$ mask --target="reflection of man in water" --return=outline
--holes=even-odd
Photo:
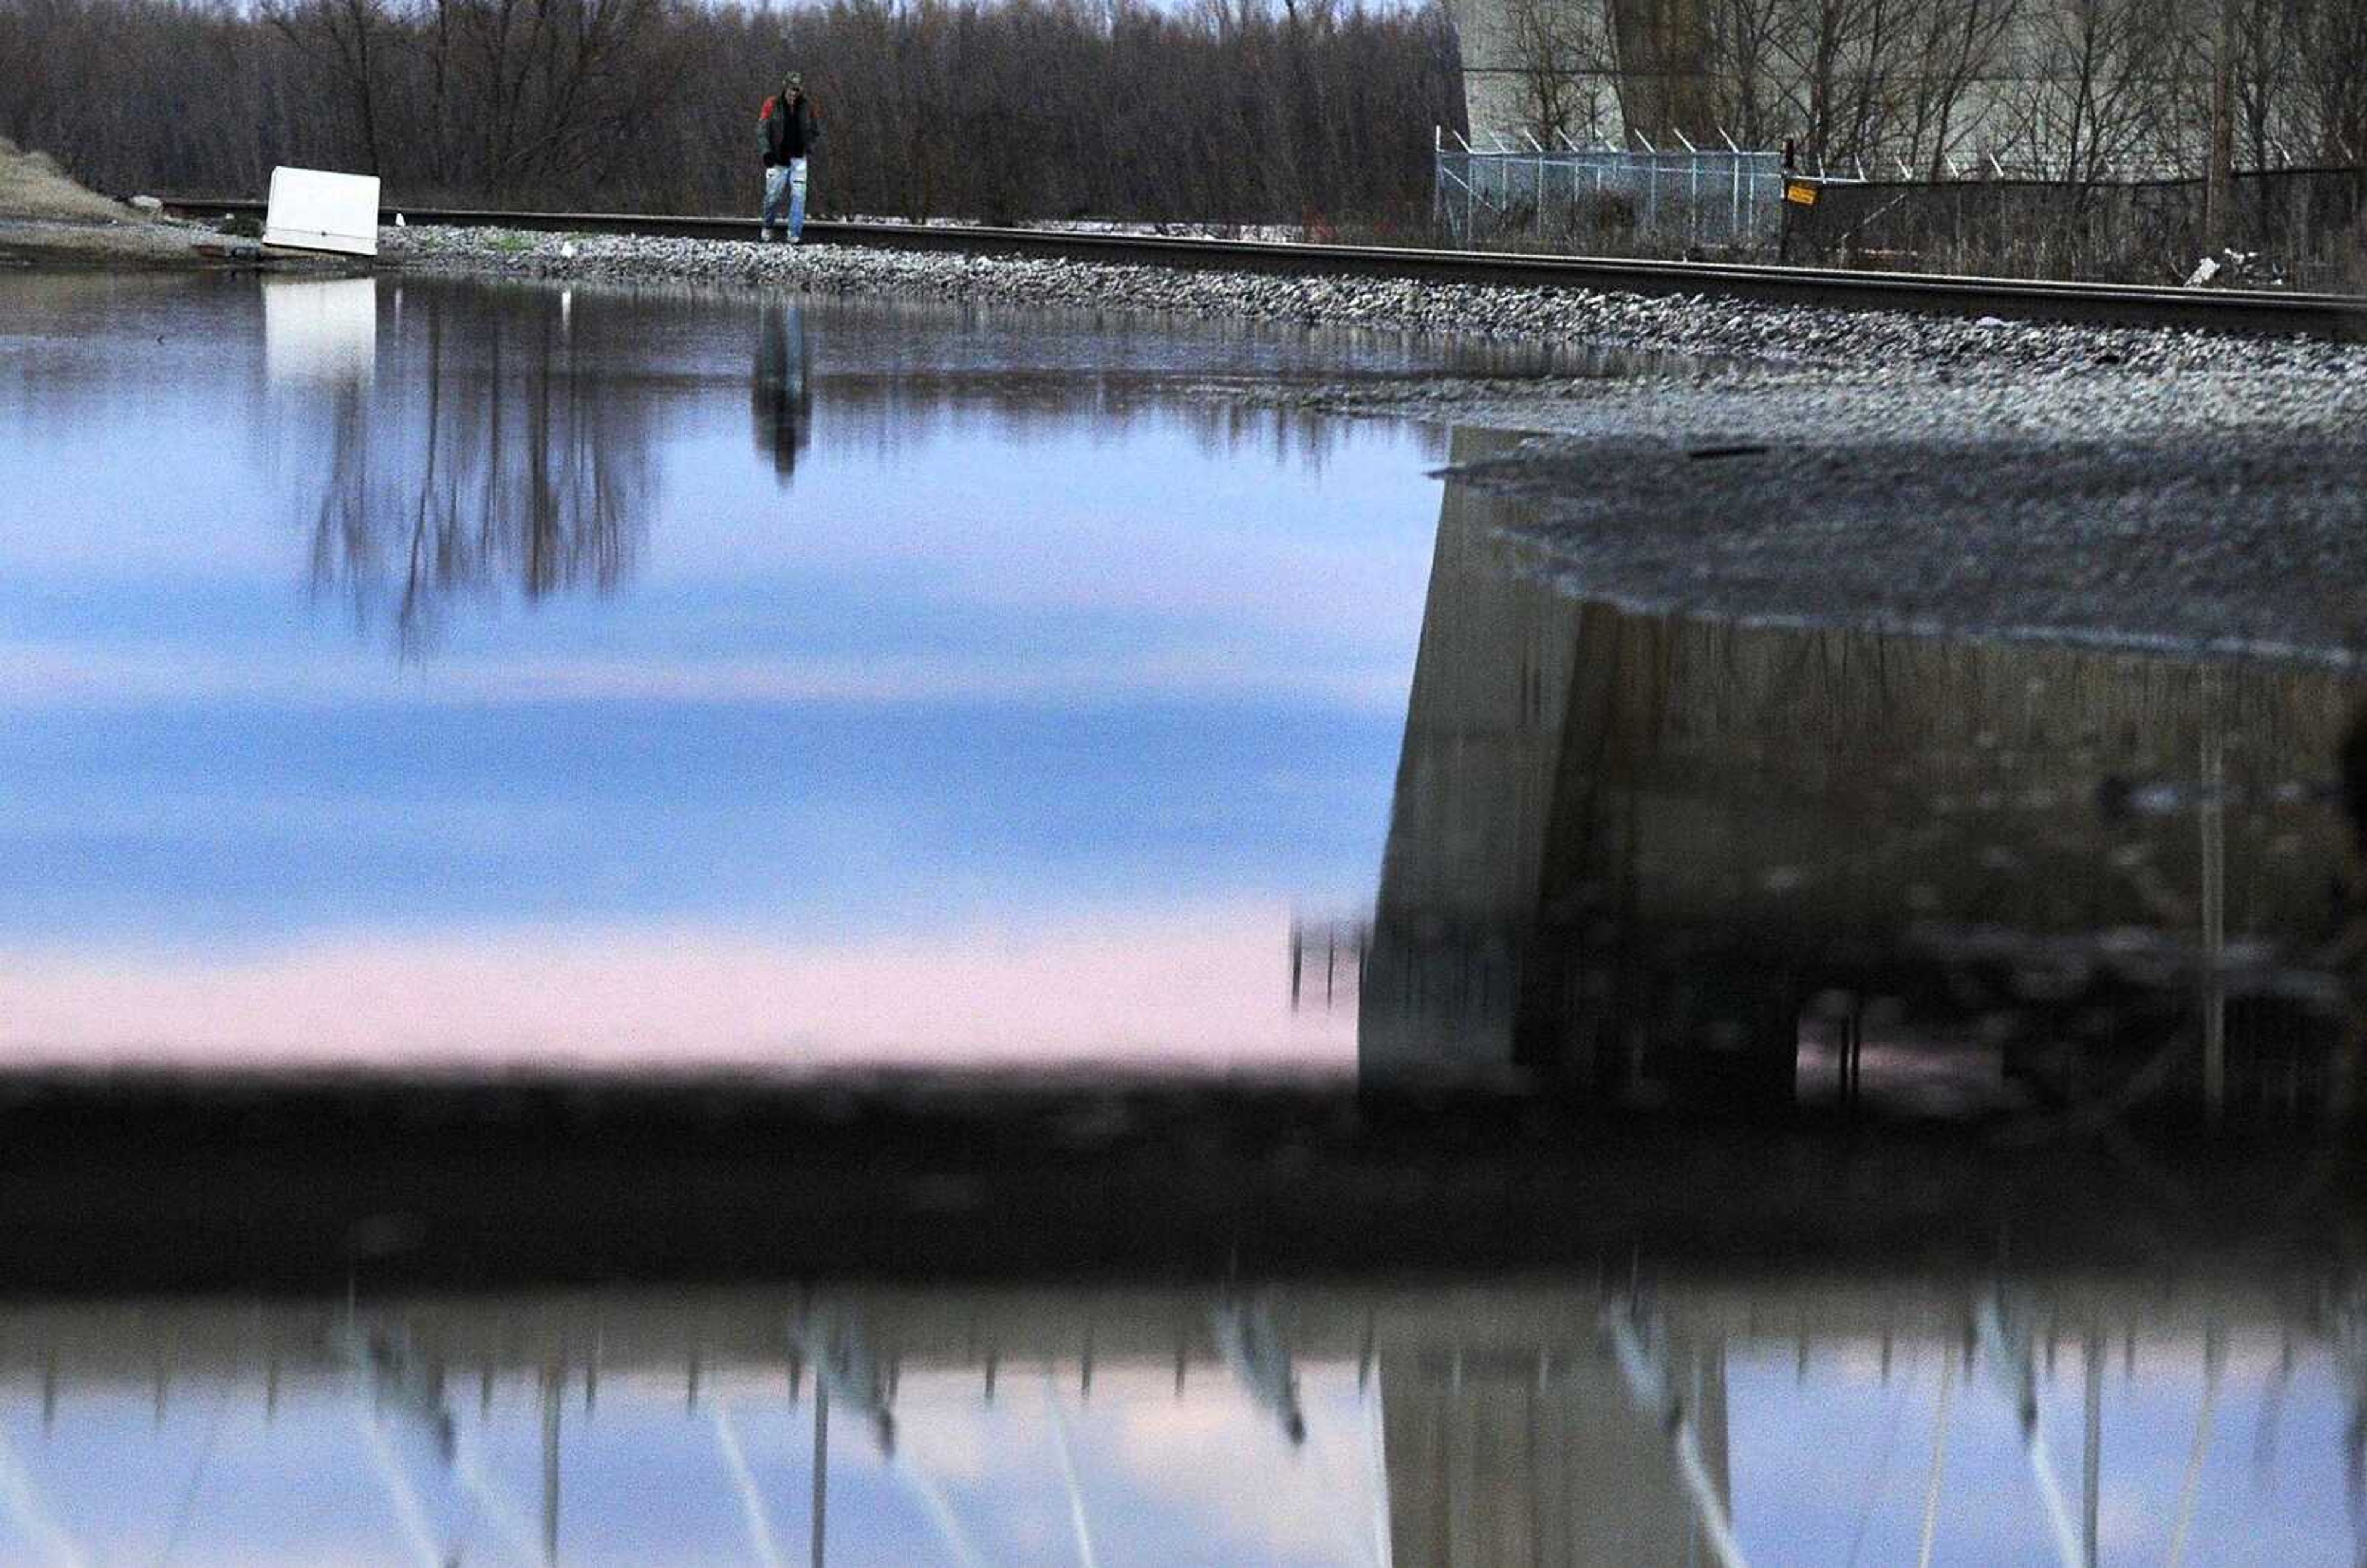
[[[843,1412],[858,1416],[869,1426],[882,1457],[893,1456],[896,1423],[890,1407],[896,1392],[893,1360],[884,1369],[870,1351],[859,1319],[840,1316],[826,1308],[811,1312],[791,1325],[790,1337],[813,1365],[818,1385]]]
[[[763,314],[753,381],[753,405],[757,445],[772,456],[777,476],[785,485],[793,474],[797,457],[808,440],[810,406],[801,310],[794,306],[767,306]]]
[[[1227,1362],[1255,1401],[1277,1420],[1294,1446],[1306,1441],[1306,1425],[1300,1405],[1298,1381],[1288,1345],[1279,1326],[1270,1299],[1228,1299],[1219,1303],[1212,1313],[1216,1342]]]

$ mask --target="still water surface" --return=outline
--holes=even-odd
[[[1422,1290],[720,1292],[413,1303],[357,1308],[203,1304],[11,1309],[0,1317],[0,1546],[11,1562],[230,1563],[828,1563],[1474,1564],[2318,1562],[2354,1562],[2362,1545],[2357,1306],[2248,1288],[2070,1285],[1949,1290],[1899,1283],[1730,1286],[1705,1282],[1635,1293],[1541,1284]]]
[[[1044,1057],[1345,1066],[1351,1013],[1291,1015],[1285,976],[1289,910],[1365,903],[1379,857],[1440,491],[1436,433],[1228,411],[1191,389],[1211,379],[1543,364],[1398,339],[1141,326],[940,309],[402,281],[28,278],[0,289],[0,1042],[22,1059],[749,1062],[782,1066]]]
[[[1494,438],[1237,411],[1206,394],[1222,379],[1603,367],[1413,341],[828,302],[458,283],[0,278],[0,1044],[11,1061],[821,1066],[1087,1059],[1131,1066],[1500,1066],[1645,1097],[1705,1080],[1790,1094],[1866,1044],[1928,1108],[2013,1076],[2072,1099],[2145,1072],[2187,1093],[2210,1046],[2240,1108],[2331,1099],[2327,1041],[2349,1017],[2354,840],[2336,777],[2360,692],[2343,673],[1640,614],[1544,582],[1507,533],[1518,503],[1427,476]],[[786,1290],[333,1304],[155,1302],[0,1310],[0,1562],[1484,1563],[2344,1562],[2361,1555],[2367,1313],[2339,1278],[2186,1280],[2157,1279],[1445,1284],[1019,1293]],[[1350,916],[1309,926],[1291,1008],[1293,910]]]
[[[2010,1076],[2077,1099],[2132,1077],[2259,1110],[2339,1100],[2362,908],[2337,759],[2361,704],[2350,671],[1637,613],[1546,579],[1517,540],[1531,503],[1433,472],[1503,450],[1503,436],[1247,410],[1211,393],[1229,379],[1649,371],[1609,356],[1378,335],[730,295],[396,280],[23,277],[0,293],[0,1043],[21,1061],[856,1065],[1093,1061],[1156,1067],[1517,1068],[1613,1097],[1791,1095],[1799,1049],[1948,1043],[1989,1084]]]

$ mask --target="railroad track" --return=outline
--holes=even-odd
[[[2367,297],[1933,276],[1770,265],[1507,254],[1391,246],[1303,243],[993,227],[814,220],[804,231],[809,243],[899,249],[1019,255],[1266,273],[1365,276],[1515,287],[1580,288],[1660,296],[1695,295],[1772,303],[2074,322],[2367,340]],[[753,240],[759,228],[754,219],[403,208],[406,220],[420,224],[728,240]],[[169,200],[169,209],[187,216],[262,215],[263,201],[192,197]]]

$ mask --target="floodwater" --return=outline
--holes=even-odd
[[[1057,1059],[1344,1070],[1353,1058],[1353,1010],[1292,1013],[1285,973],[1291,912],[1365,905],[1383,838],[1446,448],[1433,432],[1229,411],[1193,389],[1229,378],[1545,367],[1544,359],[1338,334],[1181,329],[940,309],[391,280],[287,281],[0,277],[0,1041],[17,1061],[732,1064],[781,1067]]]
[[[2338,1562],[2361,1551],[2359,1307],[2236,1288],[1692,1284],[1637,1292],[1546,1286],[1281,1291],[709,1292],[414,1302],[397,1309],[184,1303],[0,1311],[0,1537],[12,1561],[226,1564],[307,1562],[1433,1564]]]
[[[2343,1095],[2327,1043],[2347,1027],[2354,861],[2337,761],[2361,689],[2346,672],[1639,614],[1544,580],[1514,538],[1523,503],[1433,477],[1510,438],[1244,409],[1218,394],[1240,379],[1648,372],[1612,355],[926,306],[434,281],[25,276],[0,290],[0,1043],[16,1062],[826,1067],[1096,1063],[1147,1069],[1517,1070],[1625,1097],[1897,1089],[1927,1109],[1976,1106],[2010,1080],[2077,1096],[2146,1070],[2179,1092],[2292,1107]]]
[[[2009,1176],[2061,1108],[2203,1102],[2245,1127],[2352,1102],[2361,687],[2346,671],[1694,617],[1599,601],[1535,570],[1519,502],[1436,476],[1505,438],[1240,409],[1227,382],[1455,373],[1624,374],[1636,365],[1376,337],[787,299],[447,282],[0,276],[0,1052],[9,1065],[829,1070],[888,1066],[1293,1070],[1326,1078],[1269,1147],[1235,1147],[1240,1103],[1173,1093],[1160,1167],[1102,1073],[1015,1134],[985,1095],[898,1142],[792,1168],[714,1105],[664,1100],[665,1130],[476,1083],[331,1108],[331,1150],[273,1121],[251,1076],[144,1105],[153,1145],[108,1145],[97,1100],[11,1084],[1,1108],[40,1145],[0,1211],[130,1290],[223,1284],[206,1258],[287,1256],[271,1280],[345,1297],[0,1303],[0,1562],[1604,1564],[2355,1562],[2367,1548],[2367,1314],[2330,1249],[2228,1247],[2200,1270],[2148,1220],[2210,1196],[2119,1142],[2102,1164],[2159,1201],[2087,1216],[2095,1267],[2023,1266],[1989,1196],[1914,1190],[1929,1117]],[[1881,1171],[1818,1216],[1781,1211],[1821,1167],[1740,1172],[1767,1203],[1660,1190],[1632,1147],[1598,1170],[1540,1119],[1471,1151],[1365,1126],[1330,1083],[1420,1081],[1445,1070],[1629,1103],[1859,1101],[1914,1118]],[[855,1258],[960,1225],[972,1264],[1052,1222],[978,1198],[995,1146],[1062,1202],[1062,1235],[1100,1262],[1169,1256],[1162,1289],[974,1289],[804,1283],[794,1235],[735,1246],[731,1227],[817,1213]],[[1294,1224],[1399,1235],[1526,1214],[1533,1255],[1571,1267],[1542,1191],[1637,1216],[1590,1277],[1303,1284],[1242,1277]],[[574,1227],[641,1226],[612,1257],[776,1283],[448,1298],[552,1201]],[[1656,1275],[1652,1217],[1761,1250],[1864,1224],[1848,1274],[1818,1255]],[[2282,1148],[2259,1167],[2305,1230],[2348,1190]],[[1993,1278],[1917,1273],[1916,1215]],[[1095,1192],[1146,1192],[1170,1168],[1213,1185],[1109,1215]],[[799,1088],[808,1127],[853,1109]]]

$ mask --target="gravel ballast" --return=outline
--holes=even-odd
[[[583,280],[690,280],[826,295],[890,295],[1054,309],[1090,309],[1591,344],[1806,366],[1999,364],[2056,367],[2068,361],[2139,372],[2266,363],[2307,371],[2367,367],[2367,348],[2297,339],[2275,344],[2196,333],[2066,327],[2000,330],[1965,319],[1761,305],[1691,296],[1649,297],[1590,290],[1510,288],[1353,277],[1297,276],[1042,258],[729,241],[422,227],[381,230],[382,255],[406,268]]]
[[[1577,592],[1650,610],[2349,660],[2367,632],[2367,346],[2320,341],[1781,307],[1712,299],[1229,273],[1048,259],[672,239],[389,229],[386,254],[404,267],[518,277],[713,283],[815,295],[889,295],[981,304],[1292,323],[1628,349],[1658,360],[1655,372],[1620,379],[1591,376],[1209,384],[1207,395],[1280,407],[1525,433],[1514,451],[1455,471],[1463,482],[1506,498],[1501,525],[1537,546],[1536,563]]]
[[[1639,608],[1766,624],[1869,626],[1912,632],[1970,633],[2146,650],[2353,663],[2367,648],[2367,440],[2326,436],[2214,434],[2178,441],[1996,439],[1699,445],[1628,437],[1555,442],[1455,470],[1467,482],[1500,498],[1495,521],[1537,547],[1536,565],[1576,592]]]

